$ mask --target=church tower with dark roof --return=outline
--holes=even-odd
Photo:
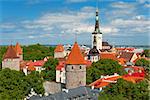
[[[97,50],[101,50],[102,48],[102,33],[100,32],[99,23],[99,12],[97,7],[96,12],[95,25],[95,29],[93,33],[92,34],[92,48],[96,47]]]

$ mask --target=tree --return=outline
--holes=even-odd
[[[142,52],[142,57],[144,54],[146,58],[147,57],[150,58],[150,50],[149,49],[145,49],[143,53]]]
[[[28,84],[27,83],[29,91],[28,92],[31,90],[32,87],[34,91],[38,94],[44,94],[43,80],[41,78],[39,72],[35,71],[32,72],[25,77],[25,80]]]
[[[137,66],[149,67],[148,68],[150,67],[150,61],[147,60],[143,58],[142,58],[138,60],[137,60],[135,64]]]
[[[27,93],[28,93],[27,88],[28,88],[27,86],[27,82],[26,82],[22,79],[25,77],[23,73],[13,70],[7,69],[2,69],[4,70],[0,71],[0,87],[1,85],[0,92],[0,99],[4,100],[5,99],[20,99],[24,98]]]
[[[51,47],[50,45],[50,47],[41,45],[39,44],[34,44],[36,45],[22,46],[23,50],[24,61],[25,60],[40,60],[45,58],[43,57],[52,56],[54,55],[54,51],[55,47]],[[3,56],[7,49],[7,47],[5,46],[0,46],[0,68],[1,66]]]
[[[94,62],[91,66],[91,67],[87,69],[87,84],[88,84],[100,78],[101,75],[111,75],[115,73],[121,74],[121,75],[125,72],[122,70],[122,66],[117,63],[119,62],[109,59],[102,59],[97,62]]]
[[[145,68],[146,74],[147,79],[150,79],[150,61],[143,58],[138,60],[137,60],[135,64],[137,66],[143,66]]]
[[[11,70],[7,68],[6,69],[2,69],[0,72],[0,100],[11,100],[18,99],[16,100],[20,99],[18,100],[25,98],[25,96],[27,96],[30,92],[31,88],[32,88],[38,93],[42,94],[44,93],[43,89],[44,91],[43,84],[41,78],[37,77],[38,76],[34,74],[28,75],[30,76],[25,76],[23,72],[12,70]]]
[[[43,57],[52,56],[54,55],[54,51],[55,47],[49,47],[38,44],[34,44],[36,45],[23,46],[23,50],[24,60],[40,60],[45,58]]]
[[[7,47],[6,49],[6,46],[0,46],[0,70],[2,66],[2,60],[3,56],[6,51]]]
[[[56,75],[56,67],[58,64],[58,60],[56,59],[51,58],[49,59],[48,60],[44,65],[44,66],[42,67],[46,69],[42,71],[41,74],[44,79],[44,80],[51,81],[55,81]]]
[[[145,80],[135,84],[130,82],[128,82],[122,79],[120,79],[116,82],[118,83],[113,84],[115,83],[110,84],[109,86],[104,88],[102,92],[100,93],[99,100],[115,100],[119,98],[119,100],[148,100],[148,82]]]

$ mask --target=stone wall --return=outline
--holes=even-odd
[[[66,56],[65,52],[55,52],[54,54],[54,58],[64,58]]]
[[[67,65],[66,68],[66,88],[68,89],[75,88],[81,86],[85,86],[86,84],[86,65]]]
[[[18,58],[14,59],[4,59],[2,62],[2,69],[6,68],[10,68],[11,70],[15,70],[19,71],[20,69],[20,59]]]
[[[59,83],[46,81],[46,82],[43,83],[44,88],[46,93],[53,94],[57,93],[61,91],[61,84]]]
[[[20,59],[21,62],[23,59],[23,55],[18,55]]]

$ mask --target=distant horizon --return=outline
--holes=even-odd
[[[150,21],[149,19],[150,15],[148,14],[150,7],[150,1],[146,0],[94,0],[36,0],[15,0],[13,1],[5,0],[0,1],[1,9],[2,13],[0,13],[1,18],[0,21],[0,45],[6,45],[13,44],[17,42],[21,44],[34,44],[38,43],[43,44],[73,44],[75,39],[75,34],[77,34],[77,39],[79,44],[91,44],[91,35],[94,30],[95,22],[95,11],[97,6],[99,9],[100,30],[103,34],[103,40],[108,42],[113,45],[150,45],[150,36],[149,31]],[[95,2],[98,1],[98,3]]]
[[[50,46],[57,46],[58,44],[43,44],[39,43],[27,44],[22,44],[18,43],[22,46],[34,45],[41,44],[39,45]],[[133,44],[127,45],[126,44],[124,45],[117,44],[112,46],[128,46],[126,47],[135,46],[139,46],[137,47],[143,46],[150,47],[150,45],[143,45],[145,44],[141,45],[131,45]],[[9,44],[1,45],[0,43],[0,46],[7,46],[12,45],[16,45],[16,42],[15,44],[13,43],[14,44]],[[81,44],[77,43],[80,45],[92,46],[89,44]],[[70,44],[68,45],[73,45],[73,43],[71,44],[67,43],[69,44],[62,44],[63,45],[67,45]],[[58,43],[60,44],[62,43]],[[111,44],[110,43],[110,45],[111,45]]]

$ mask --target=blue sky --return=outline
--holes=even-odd
[[[149,41],[150,33],[150,19],[149,21],[150,13],[149,14],[150,6],[150,0],[0,0],[0,45],[7,45],[13,43],[20,42],[20,44],[33,44],[37,43],[46,44],[72,44],[75,40],[75,34],[77,34],[77,39],[78,43],[83,44],[91,44],[91,34],[94,30],[95,18],[95,10],[97,4],[100,12],[99,16],[100,18],[100,29],[103,34],[103,41],[107,41],[111,44],[116,45],[150,45],[150,39]],[[98,1],[98,4],[95,2]]]

